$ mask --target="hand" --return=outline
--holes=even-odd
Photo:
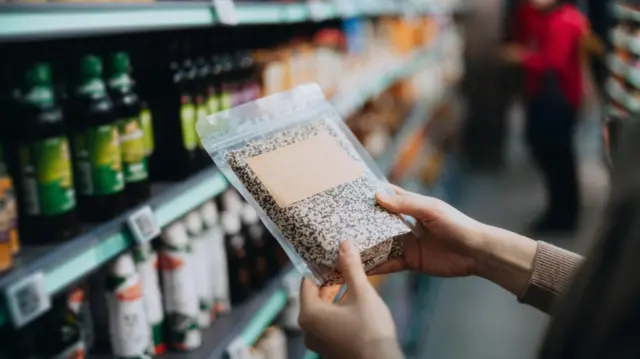
[[[377,200],[379,204],[391,212],[413,216],[423,228],[424,235],[419,238],[412,234],[408,235],[404,242],[405,246],[404,256],[394,259],[379,266],[370,272],[370,274],[384,274],[406,270],[412,270],[443,277],[450,277],[467,276],[477,274],[477,259],[482,248],[484,225],[467,216],[441,200],[408,192],[396,187],[395,194],[391,195],[381,193],[377,193]]]
[[[523,47],[521,45],[511,44],[503,47],[501,53],[501,57],[505,62],[510,63],[516,63],[514,64],[520,63],[524,61],[524,56],[525,52]]]
[[[305,334],[305,343],[308,348],[316,352],[324,359],[344,358],[365,359],[373,359],[377,358],[392,359],[402,357],[397,343],[395,326],[390,311],[369,282],[365,273],[358,251],[349,241],[344,241],[340,248],[338,258],[339,268],[345,278],[348,288],[348,294],[345,305],[337,305],[323,299],[323,289],[319,288],[309,280],[303,280],[301,288],[301,311],[299,319],[299,323]]]

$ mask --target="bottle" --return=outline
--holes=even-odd
[[[126,186],[125,192],[129,206],[134,206],[144,202],[150,197],[150,188],[148,166],[145,148],[145,140],[144,129],[141,117],[141,104],[138,95],[134,90],[134,82],[130,75],[131,68],[128,54],[121,52],[110,55],[110,76],[108,82],[109,91],[114,103],[114,111],[119,133],[123,172]]]
[[[194,264],[194,276],[196,281],[199,301],[199,309],[198,324],[201,329],[206,329],[211,325],[212,317],[212,308],[214,301],[214,296],[211,285],[213,272],[209,269],[208,262],[211,260],[209,251],[210,247],[204,236],[204,226],[201,215],[198,211],[192,211],[186,216],[184,220],[189,236]]]
[[[149,351],[151,335],[145,311],[145,305],[142,295],[142,286],[131,254],[125,253],[118,257],[110,264],[107,278],[105,295],[108,314],[109,335],[111,343],[112,355],[119,359],[144,359],[149,358]]]
[[[157,67],[153,70],[148,71],[145,79],[146,97],[149,101],[154,117],[154,126],[156,145],[151,169],[155,178],[162,180],[182,180],[192,174],[198,167],[197,151],[198,139],[195,128],[196,118],[196,110],[194,100],[190,90],[187,72],[183,64],[180,48],[180,38],[174,38],[170,45],[165,65]]]
[[[106,87],[102,79],[102,62],[97,56],[89,55],[82,58],[79,69],[79,81],[75,97],[71,101],[69,112],[73,117],[73,141],[74,163],[78,180],[79,198],[81,213],[84,219],[90,221],[103,221],[114,217],[126,210],[126,199],[124,195],[125,182],[123,173],[119,131],[115,116],[113,103],[107,93]]]
[[[151,343],[150,352],[154,355],[160,355],[166,352],[167,349],[163,334],[164,314],[162,302],[162,297],[159,283],[158,272],[158,257],[156,252],[149,242],[144,242],[135,247],[133,252],[136,268],[139,274],[142,287],[142,293],[145,311],[145,315],[151,331]]]
[[[227,54],[223,54],[218,57],[218,61],[220,65],[220,87],[219,102],[220,110],[227,110],[233,107],[236,96],[236,88],[233,76],[233,63],[231,55]]]
[[[214,306],[213,310],[216,315],[228,313],[231,309],[229,293],[229,283],[228,268],[225,245],[224,244],[224,231],[219,222],[219,213],[214,201],[206,201],[199,209],[205,227],[204,236],[209,246],[208,250],[210,254],[209,265],[209,271],[212,275],[211,285],[213,289],[214,297]]]
[[[153,123],[153,117],[149,104],[143,101],[141,104],[140,119],[143,131],[144,141],[145,156],[147,159],[147,163],[151,163],[153,154],[155,149],[155,145]]]
[[[86,351],[82,336],[81,326],[75,313],[73,313],[69,307],[68,298],[66,294],[54,299],[51,310],[45,314],[35,322],[31,324],[37,327],[36,332],[36,344],[37,357],[46,358],[54,358],[69,359],[84,358]]]
[[[62,111],[56,104],[51,84],[51,71],[48,64],[42,63],[28,67],[22,99],[17,105],[16,114],[22,120],[12,123],[11,133],[15,134],[13,138],[5,139],[7,146],[7,162],[17,190],[19,217],[19,231],[24,243],[39,244],[57,242],[69,239],[77,233],[76,202],[68,138],[67,134],[68,130]]]
[[[168,344],[175,351],[188,351],[198,348],[201,344],[201,333],[198,327],[199,301],[197,286],[194,276],[194,261],[189,244],[189,240],[184,223],[177,221],[166,227],[162,234],[159,253],[160,267],[163,285],[163,293],[165,309],[167,320]]]
[[[252,289],[251,280],[250,260],[248,254],[246,241],[241,231],[242,225],[238,213],[230,212],[225,212],[222,216],[222,223],[225,233],[225,245],[227,256],[229,274],[230,294],[232,304],[243,302],[251,293]]]
[[[89,352],[93,346],[94,340],[93,322],[92,315],[89,305],[86,299],[86,291],[83,285],[70,290],[67,297],[68,307],[72,315],[74,315],[80,327],[81,333],[82,345],[78,347],[78,351],[77,349],[78,356],[71,358],[83,358],[85,353]]]
[[[243,202],[240,196],[237,191],[233,188],[228,188],[219,198],[221,207],[224,212],[231,212],[239,215],[243,208]]]
[[[275,261],[270,265],[268,255],[268,249],[265,234],[265,229],[261,222],[255,209],[250,204],[244,204],[241,213],[240,213],[243,225],[243,235],[247,242],[247,250],[250,262],[251,278],[251,282],[254,288],[259,289],[263,288],[269,279],[272,273],[276,272],[277,265]]]
[[[16,211],[17,206],[14,194],[12,181],[9,175],[5,164],[2,144],[0,144],[0,272],[10,269],[13,263],[13,257],[19,250],[19,244],[16,225],[17,215]]]

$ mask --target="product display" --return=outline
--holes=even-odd
[[[388,259],[396,242],[395,237],[410,232],[410,228],[401,218],[391,214],[375,204],[374,196],[376,191],[386,189],[384,177],[377,172],[363,149],[358,150],[359,144],[351,140],[349,131],[343,127],[338,115],[317,86],[304,86],[287,93],[274,95],[243,107],[213,115],[198,124],[198,131],[206,148],[218,166],[247,199],[254,202],[272,225],[271,229],[291,256],[296,252],[294,263],[299,269],[308,268],[319,283],[342,282],[342,278],[336,270],[338,245],[342,240],[351,239],[361,252],[363,263],[370,269]],[[281,113],[280,106],[286,103],[296,111]],[[270,119],[279,115],[278,123]],[[231,116],[236,121],[228,121]]]
[[[389,213],[375,203],[374,192],[391,188],[387,180],[419,179],[423,163],[414,156],[406,156],[404,142],[435,143],[443,168],[447,149],[425,135],[430,112],[443,97],[437,93],[460,77],[461,54],[449,36],[453,18],[445,13],[451,0],[413,1],[411,7],[434,6],[438,15],[422,12],[410,15],[373,2],[364,9],[357,5],[347,17],[340,2],[236,2],[239,26],[220,26],[218,9],[210,4],[158,4],[134,8],[114,6],[83,7],[78,19],[74,3],[53,11],[22,8],[7,28],[0,27],[0,86],[0,214],[0,290],[7,295],[0,303],[0,336],[8,342],[0,347],[0,358],[86,358],[215,357],[228,354],[232,345],[245,345],[247,358],[308,359],[298,325],[300,285],[303,275],[325,285],[344,282],[336,266],[337,246],[346,239],[355,241],[367,270],[403,252],[401,236],[412,235],[412,220]],[[16,295],[22,304],[41,283],[53,306],[21,327],[11,311],[12,288],[27,283]],[[323,288],[323,301],[344,298],[344,285]],[[35,11],[42,20],[36,29],[31,16]],[[410,170],[394,171],[397,161]]]

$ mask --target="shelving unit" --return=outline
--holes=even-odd
[[[8,42],[91,35],[218,26],[227,26],[213,1],[160,2],[145,4],[124,3],[94,4],[0,4],[0,42]],[[135,242],[127,227],[127,221],[136,208],[108,222],[84,228],[82,234],[65,243],[38,247],[25,247],[17,259],[13,269],[0,277],[0,327],[12,324],[5,297],[9,288],[39,272],[43,275],[46,292],[51,296],[56,295],[133,246]],[[227,357],[229,347],[237,340],[249,345],[254,344],[267,327],[271,325],[287,304],[287,295],[281,279],[292,270],[288,269],[241,305],[235,306],[229,315],[218,317],[209,330],[203,331],[202,347],[187,353],[167,353],[163,357],[179,359],[215,359]],[[405,13],[408,9],[397,6],[398,2],[391,0],[338,0],[318,2],[274,3],[237,2],[234,6],[239,25],[278,24],[317,21],[365,16],[396,15]],[[345,118],[401,80],[414,74],[441,56],[439,38],[433,40],[428,48],[419,50],[384,68],[364,68],[360,74],[353,74],[354,81],[347,80],[331,100]],[[152,198],[145,205],[150,207],[157,223],[161,228],[182,217],[201,204],[223,192],[229,186],[221,173],[212,167],[180,182],[157,184],[152,188]],[[436,105],[418,99],[385,154],[376,161],[384,173],[390,173],[405,140],[418,129],[426,126]],[[288,335],[289,357],[295,359],[318,359],[317,355],[307,350],[302,335]],[[451,9],[441,6],[429,6],[411,11],[434,14],[449,13]],[[620,66],[621,71],[629,72],[626,67]]]
[[[126,227],[126,222],[132,212],[128,212],[113,220],[97,227],[87,229],[83,234],[64,244],[25,249],[14,269],[6,275],[0,277],[0,292],[6,292],[7,288],[25,278],[38,272],[43,272],[47,291],[52,296],[132,246],[134,242]],[[214,169],[206,170],[187,180],[176,184],[155,185],[153,198],[147,204],[153,209],[158,226],[162,227],[181,217],[207,200],[222,192],[228,185],[221,174]],[[433,51],[426,50],[408,57],[398,70],[383,74],[379,78],[362,83],[358,87],[347,90],[352,96],[346,101],[338,96],[333,101],[340,112],[348,114],[361,107],[367,100],[380,93],[401,79],[410,75],[424,66],[433,57]],[[5,304],[0,309],[0,326],[6,324],[9,319]]]
[[[152,30],[211,26],[222,25],[221,17],[212,2],[204,1],[187,1],[183,2],[165,2],[145,4],[127,3],[95,4],[0,4],[0,41],[12,41],[33,38],[45,38],[102,33],[123,33]],[[343,0],[332,2],[303,2],[280,4],[253,3],[241,2],[234,6],[239,25],[290,23],[310,21],[320,21],[346,17],[400,14],[406,10],[393,1],[382,0],[376,1],[352,1]],[[422,8],[412,8],[413,12],[438,13],[447,10],[441,7],[430,6]]]

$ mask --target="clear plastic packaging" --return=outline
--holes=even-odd
[[[337,255],[340,242],[351,239],[360,252],[366,271],[402,253],[401,236],[411,231],[412,223],[411,219],[391,214],[375,203],[375,191],[391,190],[387,180],[361,145],[341,119],[335,108],[326,100],[319,86],[312,84],[297,87],[291,91],[275,94],[229,110],[217,113],[199,121],[196,127],[204,147],[230,182],[256,210],[267,227],[276,238],[299,271],[319,284],[336,284],[344,281],[337,269]]]

